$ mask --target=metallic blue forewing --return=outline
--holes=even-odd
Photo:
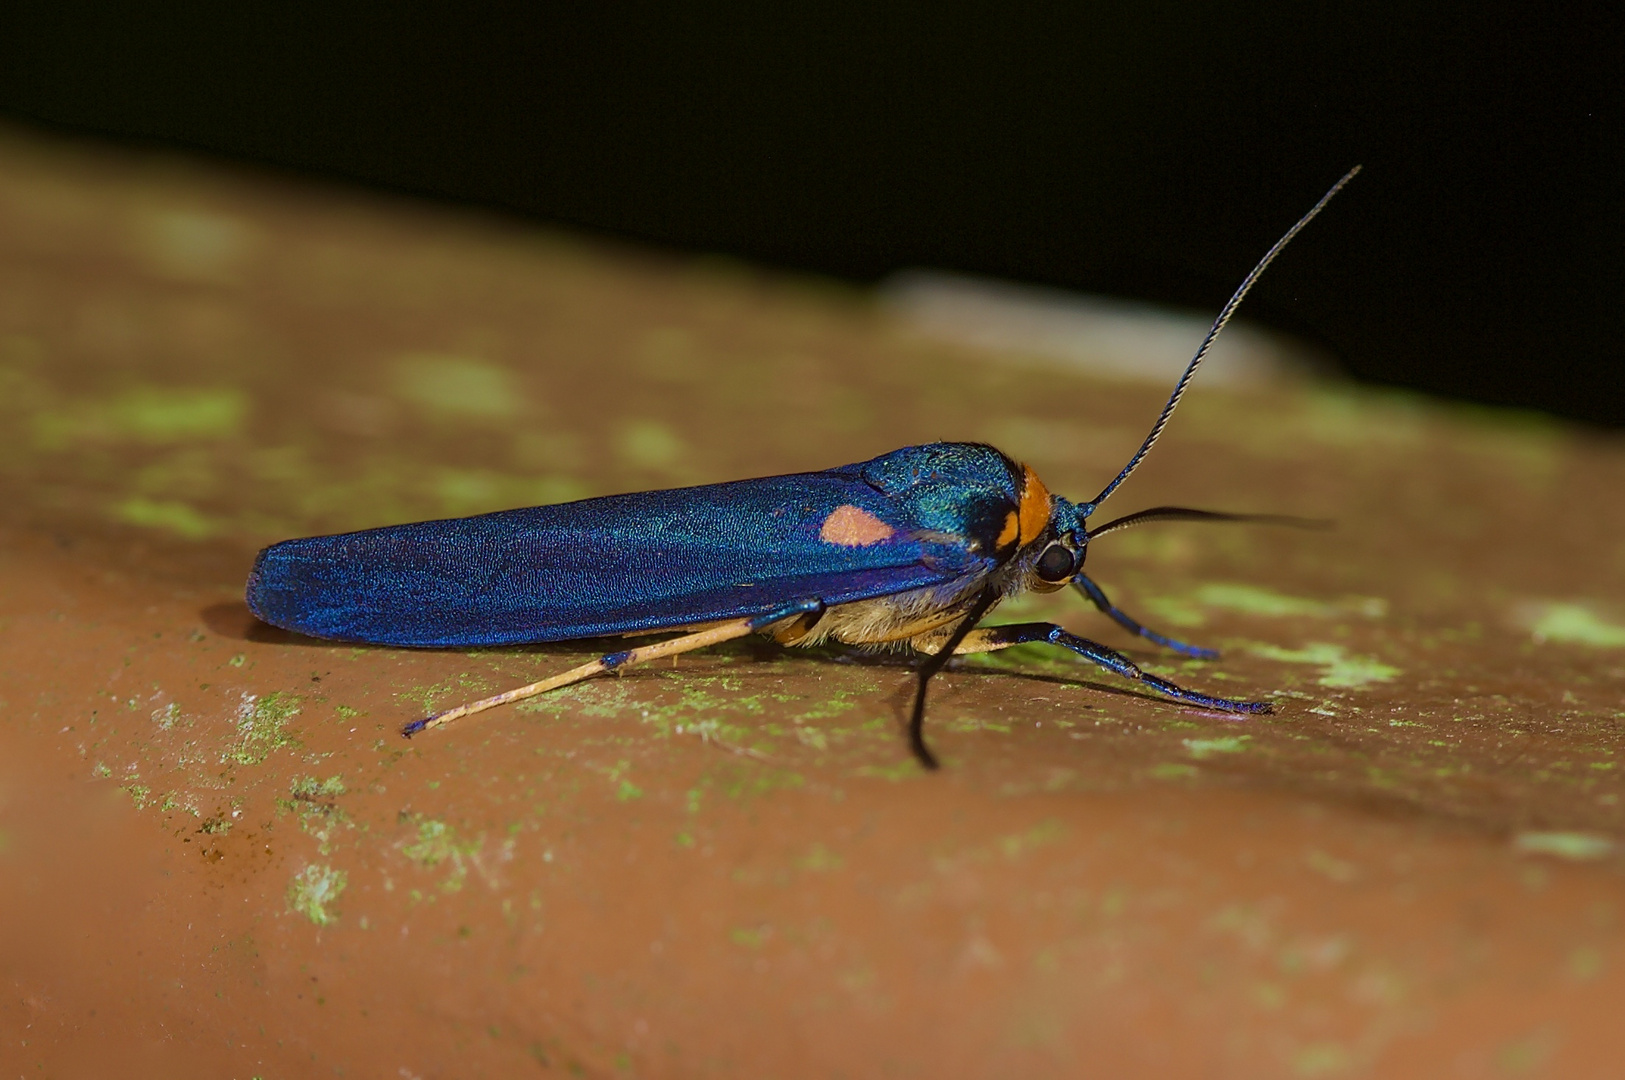
[[[903,449],[874,460],[829,471],[617,496],[284,542],[262,550],[248,584],[247,602],[257,616],[274,625],[323,638],[413,646],[468,646],[525,643],[664,629],[767,612],[792,601],[815,597],[832,605],[935,586],[949,587],[985,573],[993,564],[971,541],[967,521],[995,521],[1015,494],[1007,460],[989,448],[960,443]],[[889,536],[860,543],[830,541],[828,523],[837,510]]]

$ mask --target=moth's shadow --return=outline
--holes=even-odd
[[[273,644],[317,646],[331,644],[307,636],[277,628],[263,622],[253,615],[242,600],[211,604],[200,612],[203,623],[212,633],[231,640]]]
[[[911,677],[920,657],[900,652],[875,652],[834,644],[826,644],[809,649],[786,649],[757,637],[730,644],[760,659],[791,656],[802,662],[887,669],[904,676],[897,687],[884,695],[891,707],[900,730],[906,733],[918,683]],[[1053,671],[1027,671],[1006,667],[986,667],[968,664],[956,657],[946,669],[956,676],[970,676],[978,680],[998,681],[1017,680],[1022,683],[1080,688],[1102,695],[1103,700],[1123,700],[1191,707],[1136,687],[1116,685],[1088,677],[1095,669],[1080,663],[1077,675],[1060,674]],[[926,721],[929,725],[932,698],[928,696]],[[940,694],[944,688],[936,684],[936,693]]]
[[[764,662],[791,657],[806,663],[883,668],[901,672],[911,670],[917,658],[894,652],[871,652],[830,644],[809,649],[789,649],[757,637],[722,645],[717,651],[733,651]],[[241,600],[211,604],[199,613],[205,626],[213,633],[230,640],[290,646],[333,648],[337,643],[274,627],[256,618]],[[957,662],[951,667],[957,674],[1016,679],[1028,682],[1081,686],[1111,697],[1148,700],[1166,703],[1167,699],[1126,687],[1113,686],[1084,678],[1071,678],[1050,673],[962,666]],[[489,652],[518,653],[565,653],[573,655],[602,646],[604,652],[625,646],[626,638],[599,638],[556,643],[490,647]],[[893,692],[896,711],[903,726],[912,707],[915,684],[910,678]],[[344,643],[344,648],[391,649],[396,646]],[[484,649],[455,648],[455,652],[488,651]]]

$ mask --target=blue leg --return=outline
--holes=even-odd
[[[1074,586],[1094,603],[1097,608],[1127,630],[1155,643],[1191,657],[1207,659],[1220,656],[1217,651],[1185,643],[1169,638],[1146,627],[1113,605],[1101,588],[1087,576],[1079,574],[1073,581]]]
[[[1137,681],[1165,696],[1184,702],[1222,711],[1245,713],[1268,713],[1272,711],[1271,703],[1214,697],[1185,689],[1169,681],[1145,672],[1123,655],[1098,643],[1074,635],[1053,623],[1029,623],[988,627],[971,634],[957,650],[960,654],[989,651],[1024,643],[1045,642],[1065,648],[1120,676]]]

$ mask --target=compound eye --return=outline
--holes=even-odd
[[[1076,555],[1063,544],[1054,541],[1041,554],[1036,565],[1036,573],[1040,579],[1050,583],[1064,582],[1071,578],[1075,571],[1077,563]]]

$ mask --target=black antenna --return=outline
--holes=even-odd
[[[1329,529],[1334,524],[1328,520],[1276,514],[1245,514],[1218,512],[1181,507],[1161,506],[1133,513],[1106,523],[1086,533],[1087,539],[1091,541],[1104,534],[1148,523],[1162,521],[1189,521],[1264,524],[1319,530]]]
[[[1114,480],[1109,483],[1095,499],[1079,508],[1079,517],[1086,517],[1132,474],[1156,442],[1188,386],[1197,368],[1242,301],[1273,260],[1285,247],[1362,168],[1357,164],[1331,187],[1312,208],[1289,229],[1269,250],[1247,276],[1223,308],[1178,382],[1172,394],[1141,447]]]

